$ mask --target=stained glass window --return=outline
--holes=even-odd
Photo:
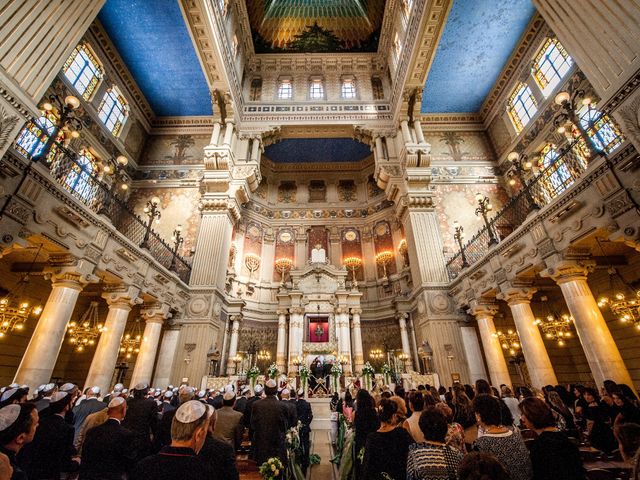
[[[26,157],[31,157],[39,155],[42,151],[49,137],[53,132],[55,128],[54,122],[51,120],[56,120],[52,113],[50,118],[43,115],[36,120],[28,122],[19,134],[16,140],[15,145],[16,150]],[[54,144],[49,155],[49,160],[55,153],[55,146]]]
[[[77,46],[63,66],[63,73],[76,90],[85,100],[89,100],[103,76],[103,71],[99,63],[87,45],[83,44]]]
[[[586,166],[584,159],[578,154],[571,150],[565,152],[560,157],[560,151],[552,144],[547,144],[541,153],[540,165],[543,170],[543,174],[542,183],[545,188],[546,192],[547,201],[549,201],[562,193],[572,185],[577,177],[580,175]]]
[[[529,86],[523,83],[519,83],[510,98],[508,105],[508,113],[518,133],[525,127],[537,111],[537,105]]]
[[[116,86],[112,86],[105,94],[99,108],[98,115],[100,119],[104,124],[112,133],[116,137],[119,135],[128,115],[128,103],[121,94]]]
[[[322,99],[324,96],[324,90],[323,86],[322,81],[321,79],[315,79],[311,81],[310,90],[310,98],[315,100]]]
[[[292,98],[292,88],[291,81],[288,79],[282,79],[278,87],[278,98],[283,100]]]
[[[342,97],[345,99],[352,99],[356,98],[356,92],[355,83],[353,79],[349,78],[343,80],[342,87]]]
[[[624,138],[618,128],[613,122],[608,115],[604,115],[596,109],[594,105],[583,105],[578,114],[581,125],[587,133],[591,140],[596,150],[610,153],[623,143]]]
[[[573,64],[573,60],[568,54],[558,40],[549,38],[544,43],[534,60],[533,74],[545,97],[549,95],[571,68]]]
[[[66,176],[63,185],[68,191],[85,201],[90,201],[93,197],[95,193],[95,186],[92,179],[92,175],[95,169],[95,160],[89,151],[82,151]]]

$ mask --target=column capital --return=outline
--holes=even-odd
[[[297,307],[293,307],[289,308],[289,312],[292,314],[298,315],[302,315],[304,312],[305,311],[303,307],[299,307],[299,306]]]
[[[363,310],[362,311],[362,308],[355,307],[357,308],[351,308],[351,313],[354,315],[361,315]]]
[[[93,273],[95,265],[83,259],[77,261],[68,255],[52,258],[53,267],[49,267],[44,270],[45,278],[49,278],[54,286],[61,286],[74,289],[81,291],[87,284],[97,282],[98,278]]]
[[[477,318],[480,317],[489,317],[493,318],[498,311],[498,306],[494,303],[482,303],[475,301],[473,301],[471,307],[466,311],[470,314]]]
[[[156,303],[149,306],[141,310],[141,317],[148,323],[163,323],[167,319],[171,317],[172,315],[169,310],[170,310],[169,305],[165,303]]]
[[[143,300],[139,297],[140,289],[133,286],[121,285],[110,288],[102,294],[102,298],[104,298],[109,306],[109,307],[114,306],[123,309],[130,309],[135,305],[139,305],[143,303]]]
[[[336,315],[347,314],[349,313],[349,309],[348,307],[340,306],[339,307],[335,307],[334,311]]]
[[[533,296],[536,293],[537,289],[529,287],[521,287],[517,288],[509,288],[504,291],[497,294],[495,297],[506,302],[509,306],[514,305],[525,303],[530,303]]]
[[[405,321],[405,323],[409,316],[407,312],[398,312],[395,314],[395,318],[399,321]]]
[[[233,314],[229,316],[229,320],[232,322],[236,322],[240,323],[242,321],[243,317],[243,315],[241,314]]]
[[[278,309],[277,308],[276,313],[278,316],[287,315],[288,311],[286,308],[281,308],[283,309]]]
[[[595,267],[595,261],[591,260],[561,260],[540,273],[541,277],[550,278],[560,285],[564,283],[579,280],[586,280],[589,274]]]

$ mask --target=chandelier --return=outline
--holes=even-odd
[[[521,347],[519,338],[517,333],[510,329],[506,333],[501,331],[497,331],[491,335],[499,339],[499,341],[503,350],[508,351],[511,356],[516,356],[518,352],[517,352]]]
[[[361,258],[353,256],[355,257],[348,257],[343,259],[343,263],[352,273],[352,284],[355,288],[357,285],[357,281],[355,273],[361,266],[362,262]]]
[[[573,322],[573,317],[568,314],[564,314],[559,316],[551,312],[546,306],[548,299],[546,296],[542,296],[541,299],[543,305],[546,310],[542,318],[536,318],[534,324],[538,325],[547,339],[556,341],[559,346],[565,346],[565,340],[572,337],[571,326]]]
[[[100,334],[107,329],[99,322],[98,307],[98,302],[92,301],[86,312],[84,313],[79,322],[73,321],[67,325],[67,332],[69,336],[69,342],[75,346],[75,352],[83,352],[87,346],[91,346],[95,345],[96,341]]]
[[[138,354],[140,351],[141,342],[143,337],[139,319],[136,319],[134,326],[131,332],[127,332],[123,337],[120,343],[120,353],[124,354],[126,359],[130,359],[133,354]]]
[[[271,354],[269,351],[265,350],[259,350],[257,354],[257,359],[260,361],[269,361],[271,358]]]
[[[24,327],[29,317],[37,317],[42,311],[42,307],[38,305],[32,306],[29,301],[24,299],[25,294],[29,281],[29,275],[42,248],[41,244],[36,253],[26,274],[20,278],[13,290],[8,292],[4,297],[0,298],[0,339],[12,331],[21,331]]]
[[[633,323],[640,331],[640,290],[634,290],[623,278],[614,267],[609,267],[608,271],[610,282],[610,287],[609,291],[613,296],[601,296],[598,300],[598,306],[601,308],[608,306],[612,313],[623,323]]]

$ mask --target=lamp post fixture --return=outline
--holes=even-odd
[[[175,270],[177,254],[178,250],[183,243],[184,242],[184,238],[181,233],[182,229],[182,225],[178,224],[175,229],[172,236],[172,240],[174,244],[174,247],[172,253],[172,259],[169,270]]]
[[[464,247],[462,241],[464,238],[464,228],[460,225],[458,221],[454,221],[454,238],[458,244],[461,256],[462,262],[462,268],[465,268],[469,266],[464,250]]]
[[[565,90],[560,92],[554,97],[554,102],[561,107],[559,112],[556,115],[553,121],[559,134],[564,134],[568,131],[570,136],[572,127],[575,126],[584,140],[589,152],[589,158],[587,158],[587,163],[597,156],[598,152],[587,132],[584,128],[577,114],[578,104],[588,106],[592,103],[592,99],[586,95],[584,89],[579,89],[571,94]]]
[[[112,196],[117,196],[118,181],[120,184],[120,188],[124,193],[129,187],[126,181],[126,177],[125,173],[128,162],[128,158],[123,155],[118,155],[112,162],[113,166],[109,164],[104,166],[103,171],[105,174],[113,176],[113,179],[104,200],[101,205],[97,213],[100,214],[107,215],[108,214]]]
[[[148,219],[147,223],[144,237],[142,242],[139,247],[148,249],[149,247],[148,243],[152,225],[155,219],[158,224],[161,217],[161,213],[159,207],[160,201],[159,197],[155,196],[150,200],[148,202],[144,209],[144,213],[147,215]]]
[[[58,94],[51,94],[41,107],[45,114],[49,114],[53,113],[58,122],[54,122],[54,127],[48,135],[47,141],[40,152],[31,159],[36,162],[47,158],[59,132],[62,130],[66,138],[67,134],[72,138],[78,138],[82,125],[81,121],[76,117],[74,113],[80,106],[80,100],[76,97],[72,95],[66,96],[63,100]],[[42,128],[46,131],[46,125]],[[47,116],[50,121],[52,119]]]
[[[492,205],[489,198],[478,192],[475,197],[479,205],[475,211],[476,216],[481,215],[484,221],[489,236],[489,240],[488,247],[498,244],[498,240],[489,221],[487,214],[493,209]]]
[[[524,193],[531,210],[532,211],[541,209],[533,197],[529,188],[529,182],[524,178],[524,174],[533,168],[533,163],[528,159],[527,155],[512,151],[507,157],[515,171],[515,176],[520,179],[520,180],[523,185]],[[509,182],[512,186],[515,184],[515,179],[511,178]]]

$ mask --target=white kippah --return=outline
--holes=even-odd
[[[41,385],[37,388],[37,392],[40,392],[45,389],[46,385],[43,384]]]
[[[171,391],[167,391],[164,393],[164,397],[168,399],[172,398],[173,394],[173,392]]]
[[[223,396],[223,400],[228,401],[235,399],[236,396],[234,392],[230,391],[227,391]]]
[[[10,388],[6,390],[5,390],[0,397],[0,402],[3,402],[8,399],[17,392],[17,388]]]
[[[62,400],[66,397],[69,395],[67,394],[69,393],[65,392],[58,391],[51,396],[51,403],[55,403]]]
[[[289,390],[285,388],[285,389],[282,390],[281,394],[284,395],[289,395],[290,393],[290,391]]]
[[[261,384],[257,384],[254,388],[255,395],[256,394],[260,394],[262,393],[264,388],[263,387]]]
[[[93,386],[91,389],[91,393],[97,395],[99,395],[101,391],[100,387],[96,386]]]
[[[299,389],[297,393],[299,397],[300,395],[301,397],[304,396],[304,391],[303,389]]]
[[[269,388],[276,388],[277,386],[277,384],[274,379],[270,379],[266,382],[265,386]]]
[[[123,394],[127,394],[129,390],[125,388],[124,387],[121,393]]]
[[[11,404],[13,405],[8,405],[0,409],[0,432],[5,431],[13,425],[17,419],[21,411],[21,406],[17,404]]]
[[[201,418],[205,414],[206,410],[206,406],[201,402],[193,400],[190,400],[181,405],[177,410],[175,416],[176,420],[181,423],[190,423],[195,421]]]
[[[251,390],[250,389],[248,386],[243,386],[241,390],[241,394],[243,394],[243,395]]]
[[[143,382],[136,384],[133,389],[139,391],[144,390],[148,388],[148,385],[145,383],[141,383]]]
[[[108,405],[108,408],[114,408],[119,406],[125,403],[125,399],[121,397],[116,397],[112,399],[111,399]]]
[[[121,383],[116,383],[113,390],[116,392],[120,392],[124,389],[124,385]]]
[[[64,383],[60,388],[60,390],[65,392],[69,392],[75,389],[77,387],[72,383]]]
[[[20,387],[20,385],[14,382],[15,383],[10,384],[9,387],[10,388],[14,388],[16,389]]]
[[[200,390],[198,393],[198,397],[201,398],[205,396],[206,392],[204,390]]]
[[[43,390],[46,391],[50,391],[54,389],[55,388],[55,384],[53,383],[48,383],[50,384],[46,384]]]
[[[228,392],[233,392],[234,390],[234,388],[232,384],[228,384],[225,388],[225,391]]]

